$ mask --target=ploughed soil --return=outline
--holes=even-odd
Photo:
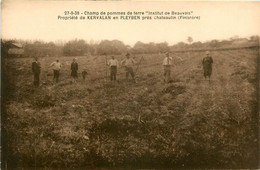
[[[7,133],[4,140],[6,167],[17,168],[41,167],[64,168],[94,167],[141,168],[256,168],[258,160],[258,129],[257,98],[257,49],[239,49],[239,50],[219,51],[210,53],[214,61],[212,77],[210,82],[204,79],[201,61],[205,54],[200,52],[173,54],[174,62],[170,83],[164,84],[162,77],[162,63],[163,55],[152,54],[134,56],[140,65],[135,67],[137,83],[126,81],[123,68],[118,68],[118,81],[112,83],[109,79],[109,70],[105,68],[105,56],[91,57],[81,56],[77,57],[79,65],[79,79],[73,80],[70,76],[70,64],[73,57],[63,57],[59,59],[63,64],[59,83],[54,83],[52,79],[52,71],[48,66],[56,58],[40,58],[42,68],[41,77],[41,85],[38,89],[32,86],[31,58],[6,58],[3,66],[5,70],[3,97],[4,101],[3,106],[4,110],[2,118]],[[80,73],[85,67],[88,71],[87,80],[82,80]],[[183,61],[179,60],[176,56],[182,57]],[[116,56],[119,61],[123,56]]]

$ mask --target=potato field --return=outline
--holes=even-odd
[[[4,70],[2,87],[3,91],[3,109],[2,118],[6,132],[5,140],[6,166],[12,168],[59,168],[63,169],[80,168],[86,169],[97,168],[178,168],[182,169],[191,168],[256,168],[258,160],[258,121],[258,76],[257,68],[259,53],[256,48],[223,50],[209,52],[213,59],[213,68],[211,81],[205,80],[203,76],[202,58],[205,57],[205,52],[179,52],[169,54],[173,59],[173,64],[170,83],[163,83],[163,74],[162,61],[165,54],[137,54],[133,56],[137,63],[134,69],[136,76],[136,83],[125,80],[125,71],[123,67],[118,68],[117,82],[111,82],[109,78],[110,71],[105,62],[112,56],[75,56],[79,65],[79,76],[77,80],[73,80],[70,76],[70,65],[74,57],[60,57],[59,61],[63,64],[60,74],[60,79],[58,83],[53,82],[53,73],[49,65],[57,59],[51,56],[38,59],[41,64],[40,87],[36,88],[33,85],[33,76],[31,68],[33,58],[6,58],[2,64]],[[82,80],[81,73],[84,68],[88,73],[86,80]],[[115,55],[116,60],[122,61],[126,56],[123,55]]]

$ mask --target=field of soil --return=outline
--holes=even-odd
[[[162,74],[162,66],[163,54],[139,55],[134,56],[137,62],[141,62],[136,75],[136,83],[125,80],[125,73],[123,68],[118,69],[118,82],[111,83],[109,79],[109,70],[105,68],[106,56],[76,56],[79,64],[79,72],[86,68],[89,74],[84,82],[80,76],[75,82],[70,76],[70,67],[73,57],[62,57],[58,59],[63,63],[59,83],[53,83],[50,65],[56,58],[39,58],[42,67],[40,88],[34,88],[32,84],[33,78],[31,68],[32,58],[9,58],[5,59],[4,91],[4,126],[7,130],[5,141],[6,167],[44,167],[61,168],[86,167],[163,168],[256,168],[258,160],[258,122],[259,118],[257,112],[257,71],[258,53],[257,49],[238,49],[225,51],[212,51],[213,65],[212,81],[204,80],[202,68],[202,59],[206,52],[193,52],[170,54],[173,58],[172,81],[167,84],[163,83]],[[122,60],[125,56],[116,56],[117,60]]]

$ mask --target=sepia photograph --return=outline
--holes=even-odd
[[[259,111],[260,35],[260,2],[252,1],[210,1],[193,1],[188,2],[170,1],[86,1],[66,0],[62,1],[48,0],[1,0],[1,7],[1,169],[166,169],[260,169]]]

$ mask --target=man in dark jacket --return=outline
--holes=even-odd
[[[77,78],[78,77],[77,73],[78,69],[78,63],[77,63],[75,58],[74,58],[72,63],[71,66],[71,75],[73,78]]]
[[[40,77],[39,79],[41,70],[40,63],[38,62],[38,58],[36,57],[35,56],[35,60],[32,64],[32,71],[34,75],[34,82],[33,83],[35,87],[38,87],[40,83]]]
[[[207,51],[206,54],[207,56],[203,58],[202,65],[203,63],[204,76],[206,80],[207,76],[209,79],[209,81],[212,73],[212,68],[213,60],[209,53],[209,51]]]

